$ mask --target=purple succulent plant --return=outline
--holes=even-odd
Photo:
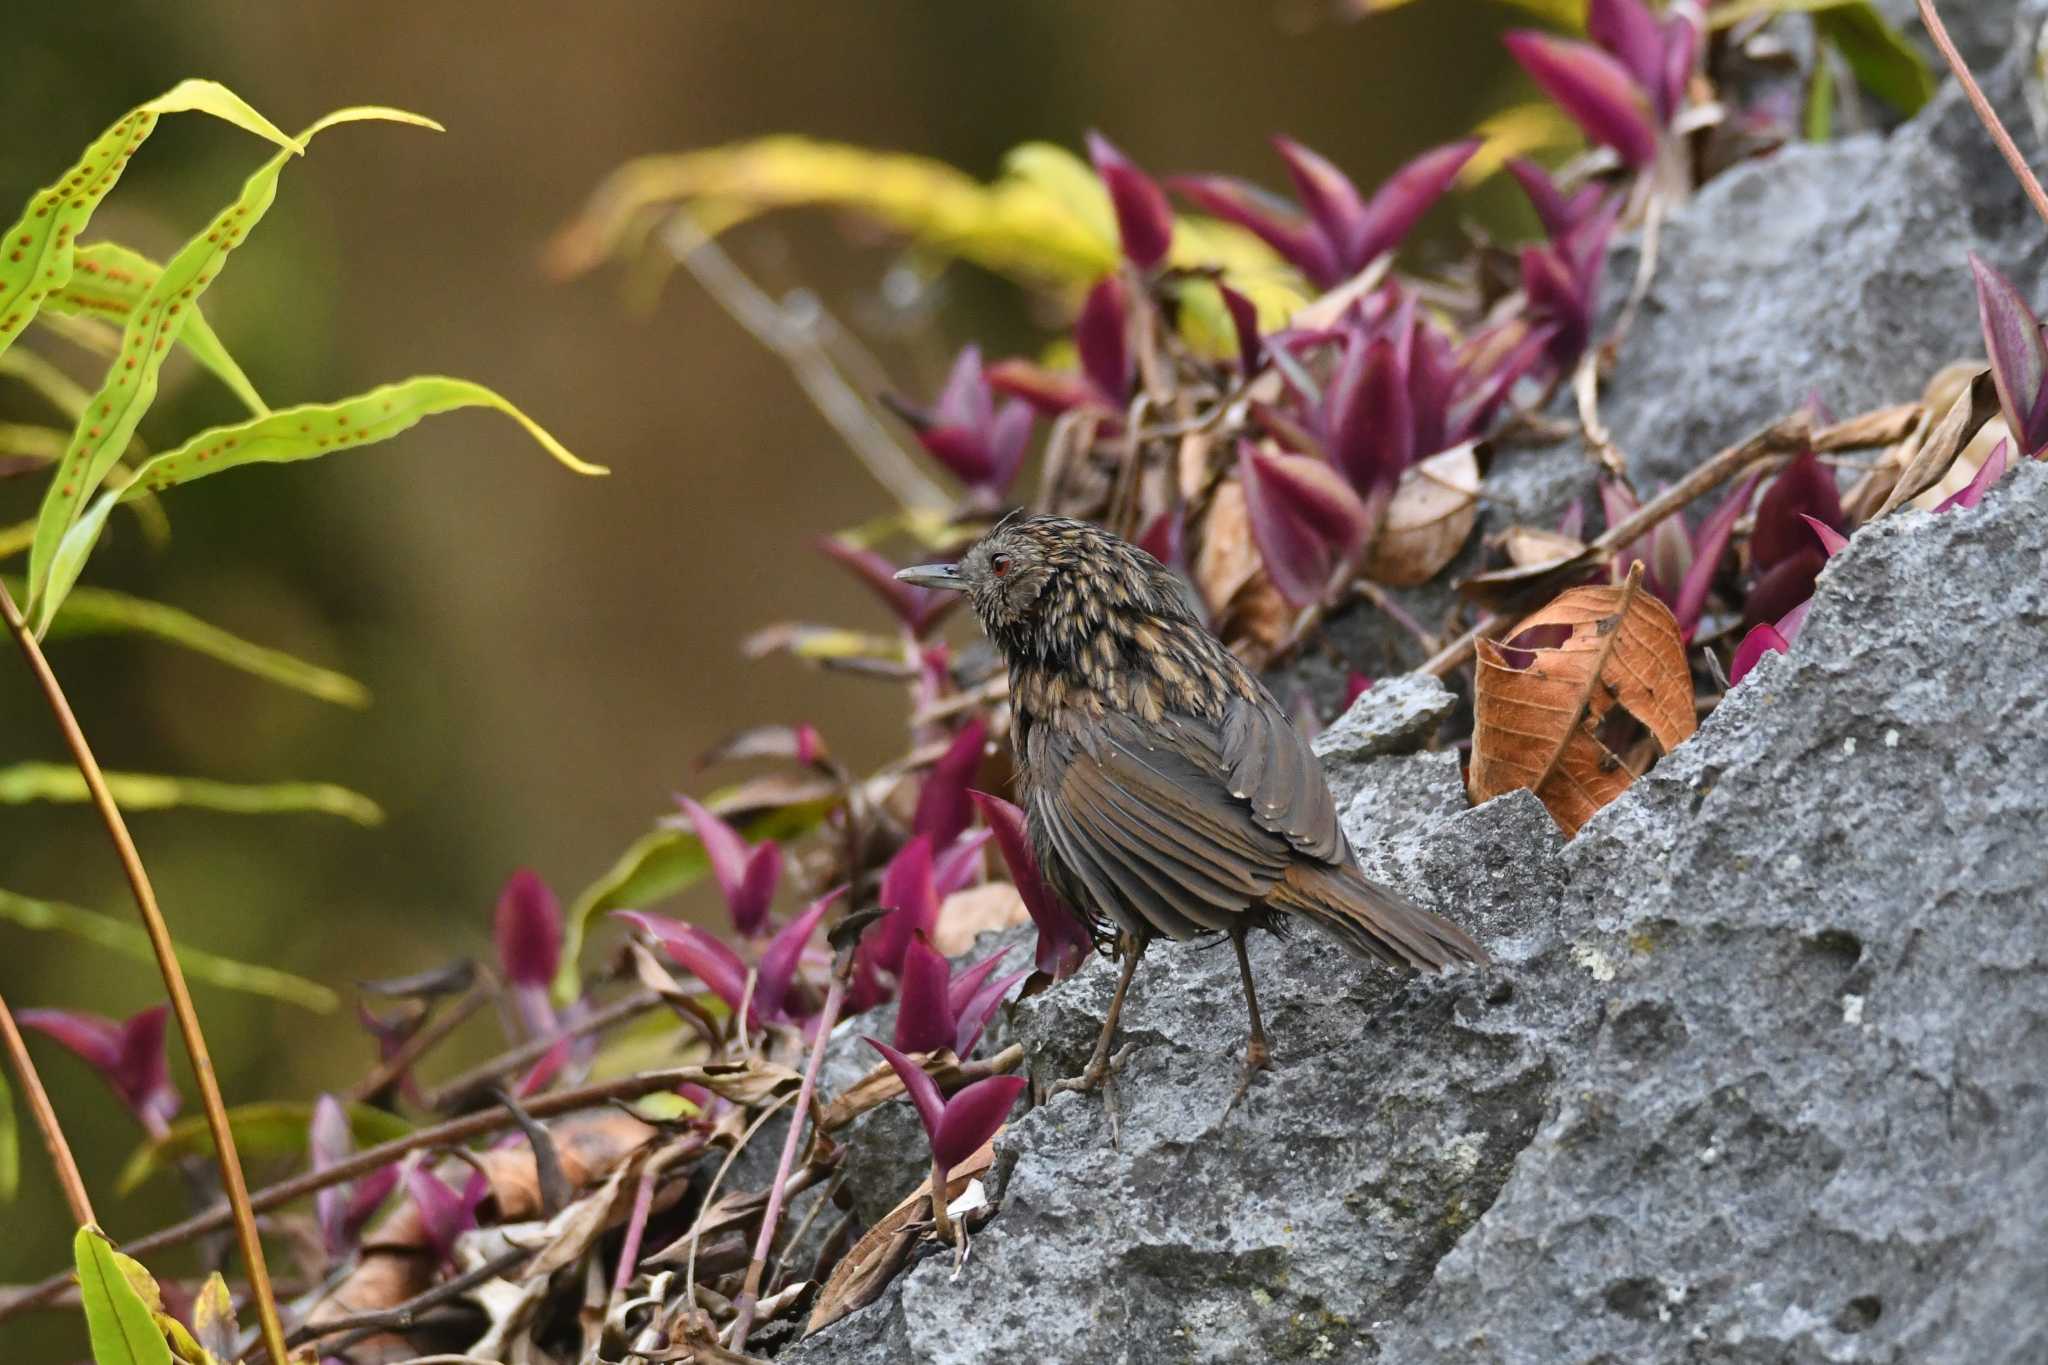
[[[48,1036],[86,1062],[99,1074],[147,1133],[154,1137],[161,1136],[180,1109],[180,1096],[170,1078],[165,1042],[168,1005],[151,1006],[121,1022],[88,1012],[42,1009],[21,1010],[16,1017],[20,1025]]]

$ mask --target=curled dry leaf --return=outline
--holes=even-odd
[[[1218,483],[1203,520],[1192,576],[1210,612],[1212,629],[1253,665],[1263,662],[1288,632],[1296,615],[1265,573],[1250,531],[1249,513],[1242,487],[1232,480]]]
[[[1639,775],[1623,755],[1631,745],[1623,724],[1632,717],[1665,753],[1693,734],[1696,724],[1690,674],[1679,629],[1669,609],[1640,587],[1642,567],[1638,561],[1622,586],[1572,588],[1513,628],[1507,640],[1545,628],[1566,633],[1561,644],[1517,649],[1531,659],[1526,667],[1513,667],[1508,650],[1491,640],[1478,641],[1473,752],[1469,781],[1472,799],[1477,803],[1517,788],[1533,789],[1568,837]]]
[[[870,1229],[836,1265],[820,1293],[804,1333],[807,1337],[877,1299],[906,1262],[912,1249],[929,1222],[931,1183],[930,1177]],[[984,1174],[993,1163],[993,1138],[948,1173],[947,1198],[949,1203],[965,1192],[970,1182]]]
[[[942,904],[937,925],[931,937],[932,947],[943,957],[957,957],[971,950],[981,933],[1029,923],[1030,915],[1021,896],[1010,882],[990,882],[978,887],[972,887],[953,893]]]
[[[1460,551],[1475,525],[1481,482],[1476,442],[1467,442],[1425,459],[1404,472],[1385,513],[1383,524],[1372,544],[1365,571],[1375,581],[1392,586],[1415,586],[1431,579]]]
[[[1990,370],[1978,371],[1960,391],[1907,460],[1905,467],[1875,515],[1882,516],[1938,484],[1987,422],[2000,413],[1999,398]]]
[[[1502,534],[1501,546],[1510,563],[1519,568],[1578,557],[1586,551],[1585,542],[1578,537],[1538,527],[1515,525]]]

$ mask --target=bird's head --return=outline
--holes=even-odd
[[[1094,525],[1069,518],[1011,513],[966,552],[957,563],[915,566],[898,572],[897,579],[927,588],[965,592],[992,640],[1012,657],[1062,655],[1074,641],[1115,631],[1120,620],[1146,618],[1198,622],[1185,582],[1151,555]]]

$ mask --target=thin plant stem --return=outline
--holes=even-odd
[[[957,1245],[958,1239],[948,1208],[949,1173],[944,1164],[934,1159],[930,1177],[931,1187],[931,1203],[935,1234],[939,1240],[949,1245]]]
[[[46,1090],[4,998],[0,998],[0,1029],[12,1067],[57,1173],[59,1184],[75,1221],[80,1227],[98,1226],[84,1182]]]
[[[210,1053],[167,927],[142,861],[97,762],[53,671],[4,584],[0,584],[0,610],[38,681],[110,837],[131,888],[187,1050],[212,1138],[264,1344],[277,1362],[287,1361],[285,1338],[242,1168]]]
[[[1982,91],[1968,65],[1952,41],[1931,0],[1918,0],[1918,10],[1928,32],[1961,86],[1969,103],[2018,180],[2037,213],[2048,223],[2048,196],[1997,113]]]
[[[850,947],[839,952],[797,1098],[742,1289],[736,1304],[736,1314],[728,1350],[742,1353],[751,1328],[766,1264],[781,1219],[786,1188],[806,1123],[813,1118],[812,1103],[826,1048],[844,1001],[846,981],[851,969],[852,951]]]

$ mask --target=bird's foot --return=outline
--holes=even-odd
[[[1242,1077],[1239,1084],[1223,1113],[1226,1118],[1245,1097],[1258,1073],[1271,1068],[1271,1054],[1263,1038],[1255,1038],[1247,1044],[1244,1056]]]
[[[1104,1088],[1111,1080],[1115,1070],[1131,1049],[1128,1045],[1111,1056],[1100,1050],[1093,1056],[1085,1069],[1079,1075],[1054,1081],[1046,1092],[1048,1097],[1063,1093],[1089,1094]]]

